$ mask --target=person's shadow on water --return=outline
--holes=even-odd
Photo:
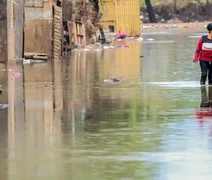
[[[206,109],[210,108],[211,110],[212,106],[212,86],[208,86],[208,92],[207,94],[206,86],[201,86],[201,100],[200,109],[204,110],[206,107]]]
[[[196,108],[195,112],[195,116],[197,120],[200,124],[202,126],[204,122],[204,119],[211,120],[212,122],[212,86],[208,86],[208,93],[206,87],[207,86],[201,86],[201,99],[200,108]]]

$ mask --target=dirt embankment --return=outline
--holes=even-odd
[[[179,7],[176,8],[178,9],[174,9],[174,5],[171,3],[164,3],[156,5],[155,4],[154,8],[158,22],[163,23],[171,23],[175,21],[178,22],[197,22],[212,21],[212,4],[204,5],[206,4],[192,3],[188,3],[183,6]],[[141,7],[141,13],[143,17],[141,19],[143,23],[149,23],[147,13],[145,8],[143,7]]]

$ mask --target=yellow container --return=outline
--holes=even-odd
[[[122,32],[126,31],[127,32],[127,36],[139,36],[140,34],[140,5],[139,0],[101,0],[101,1],[103,5],[103,16],[101,20],[101,24],[102,24],[105,30],[109,29],[108,25],[114,25],[116,34],[119,30]]]

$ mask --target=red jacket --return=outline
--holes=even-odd
[[[208,61],[212,61],[212,40],[207,38],[209,37],[206,35],[204,36],[202,36],[199,40],[197,45],[196,50],[194,57],[194,60]]]

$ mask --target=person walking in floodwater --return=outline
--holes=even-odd
[[[200,83],[201,85],[205,85],[207,77],[208,75],[208,84],[211,85],[212,85],[212,23],[211,23],[207,25],[207,29],[209,33],[208,35],[205,35],[200,38],[197,45],[196,50],[194,57],[193,63],[197,63],[199,59],[200,63],[201,73],[201,78]]]

